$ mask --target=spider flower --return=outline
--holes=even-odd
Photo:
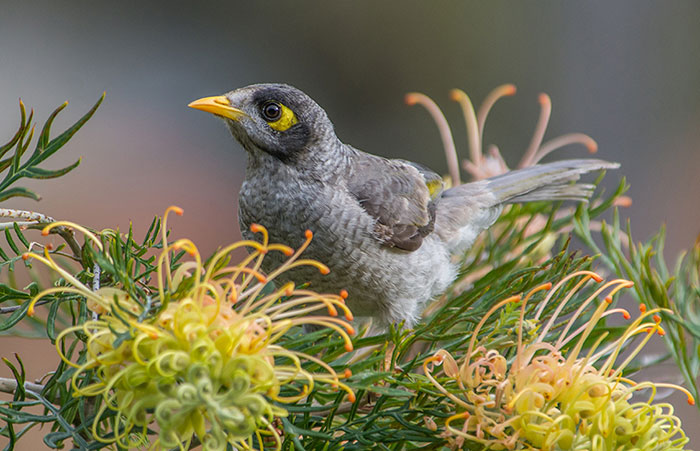
[[[446,421],[444,434],[457,449],[465,440],[479,443],[487,449],[601,450],[681,450],[688,440],[670,404],[653,402],[658,387],[671,387],[683,391],[691,404],[695,401],[685,389],[671,384],[644,382],[638,383],[622,376],[623,370],[641,350],[654,333],[664,334],[658,314],[662,309],[639,309],[643,312],[616,338],[605,340],[606,333],[596,337],[591,334],[600,319],[614,313],[622,313],[626,320],[631,316],[623,309],[610,307],[613,295],[621,289],[632,286],[631,282],[619,279],[604,283],[598,274],[588,271],[579,271],[565,277],[553,287],[549,283],[531,291],[521,300],[519,296],[506,299],[493,307],[478,324],[472,335],[467,351],[460,361],[445,350],[440,350],[424,363],[427,378],[460,410]],[[500,351],[476,343],[480,329],[494,312],[511,302],[521,302],[517,340],[508,360]],[[578,308],[571,317],[555,324],[567,302],[591,280],[601,284]],[[533,329],[532,324],[538,324],[545,306],[552,301],[560,288],[573,279],[578,280],[570,292],[559,295],[553,314],[545,324]],[[549,291],[530,319],[525,318],[527,301],[536,291]],[[589,306],[594,310],[589,320],[579,327],[576,321]],[[637,345],[621,358],[622,349],[636,336],[642,337]],[[649,398],[639,401],[631,397],[640,390],[649,390]],[[524,343],[523,328],[532,331],[529,343]],[[603,296],[605,300],[595,307],[592,303]],[[434,373],[441,364],[442,375]]]
[[[516,87],[510,83],[498,87],[489,93],[477,112],[476,112],[469,97],[463,90],[455,89],[450,92],[450,98],[460,104],[466,125],[470,159],[463,161],[462,166],[476,181],[501,174],[510,171],[497,146],[489,145],[486,154],[483,150],[484,130],[486,119],[491,109],[499,99],[516,94]],[[541,93],[539,97],[540,115],[532,138],[517,168],[527,167],[538,163],[541,159],[553,151],[571,144],[583,144],[591,154],[597,152],[597,144],[590,136],[579,133],[572,133],[555,138],[543,143],[544,136],[551,114],[552,104],[548,94]],[[454,186],[460,184],[458,159],[452,134],[448,123],[444,115],[432,99],[420,93],[408,93],[405,99],[409,105],[420,104],[427,110],[435,122],[439,130],[448,164],[451,181]]]
[[[268,243],[267,230],[255,224],[251,231],[261,234],[262,241],[240,241],[220,250],[205,265],[191,240],[180,240],[170,245],[165,242],[166,219],[162,228],[164,248],[158,260],[158,302],[152,308],[150,300],[133,300],[126,291],[113,287],[106,287],[93,291],[56,263],[48,253],[26,255],[43,262],[62,275],[71,286],[51,288],[38,295],[34,302],[51,292],[70,291],[86,297],[90,309],[100,315],[84,323],[64,330],[56,341],[57,350],[65,363],[75,368],[72,380],[73,396],[102,397],[92,427],[94,439],[126,448],[146,447],[155,423],[158,436],[149,447],[188,449],[195,434],[205,450],[226,449],[228,443],[235,449],[261,449],[274,443],[279,450],[281,440],[274,419],[287,415],[283,405],[301,399],[319,382],[342,388],[354,400],[354,394],[332,367],[315,357],[287,349],[275,343],[294,325],[312,324],[329,327],[341,335],[348,350],[353,350],[349,335],[355,333],[349,323],[337,317],[340,310],[349,322],[353,317],[344,302],[345,293],[336,295],[320,294],[296,287],[291,282],[270,291],[268,283],[284,271],[302,265],[311,265],[325,273],[329,270],[319,262],[298,258],[313,237],[307,230],[305,243],[296,251],[284,245]],[[85,358],[73,362],[65,352],[67,338],[73,334],[85,337]],[[281,252],[288,258],[272,272],[264,274],[260,268],[265,255],[271,252]],[[192,258],[171,271],[170,255],[173,250],[184,250]],[[247,248],[251,253],[237,264],[227,264],[230,252],[238,248]],[[78,228],[103,252],[101,242],[96,236],[74,224],[62,224]],[[168,211],[182,212],[176,207],[171,207]]]

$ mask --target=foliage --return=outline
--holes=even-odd
[[[189,447],[201,442],[208,448],[311,450],[485,449],[588,446],[611,450],[611,440],[626,449],[649,435],[659,439],[644,449],[683,449],[684,435],[669,405],[629,398],[635,391],[649,386],[627,378],[635,356],[652,332],[663,333],[693,395],[699,367],[696,350],[700,340],[698,267],[700,251],[698,244],[670,273],[662,260],[663,234],[643,244],[625,243],[616,212],[611,226],[598,222],[627,189],[623,180],[611,195],[600,190],[589,204],[572,208],[547,202],[511,206],[462,259],[459,278],[451,289],[427,308],[423,320],[413,331],[397,326],[380,335],[368,335],[365,327],[348,342],[346,321],[312,312],[346,313],[341,294],[316,294],[299,285],[276,287],[269,283],[278,273],[262,274],[259,262],[269,252],[291,253],[277,271],[296,264],[324,265],[305,260],[284,245],[262,241],[236,243],[203,261],[189,240],[168,243],[166,219],[155,218],[142,240],[136,240],[134,231],[91,230],[75,224],[49,221],[46,217],[15,214],[5,233],[13,258],[3,253],[4,267],[16,271],[14,263],[44,262],[57,277],[51,285],[38,280],[22,290],[11,283],[0,285],[0,330],[13,333],[26,324],[54,343],[62,359],[57,368],[37,383],[29,382],[21,361],[4,360],[15,380],[0,381],[11,400],[0,400],[1,433],[11,450],[28,430],[46,422],[44,441],[49,448]],[[581,282],[599,261],[633,283],[636,299],[650,308],[626,327],[607,324],[609,312],[623,312],[598,298],[597,287]],[[20,131],[9,143],[16,148],[1,193],[11,192],[17,179],[37,175],[36,166],[61,147],[93,113],[99,103],[73,126],[53,140],[45,126],[34,154],[24,163],[19,162],[31,135],[23,107]],[[70,249],[29,245],[23,227],[61,234]],[[479,166],[484,119],[497,95],[486,109],[473,113],[472,141],[479,145],[469,172],[489,173]],[[536,364],[570,375],[579,391],[542,383]],[[500,421],[512,414],[511,429],[487,428],[497,399],[503,402]],[[563,141],[541,144],[543,129],[527,154],[533,162]],[[571,230],[597,255],[592,257],[573,250],[568,239]],[[232,261],[231,250],[243,245],[253,252],[239,261]],[[541,418],[561,418],[555,427],[526,417],[537,410]],[[596,427],[586,418],[615,419]],[[81,232],[86,244],[77,246],[72,232]],[[568,142],[589,142],[582,135],[571,135]],[[629,286],[627,281],[611,281],[609,286]],[[601,237],[594,236],[595,224],[601,224]],[[635,421],[628,417],[634,411],[643,414]]]

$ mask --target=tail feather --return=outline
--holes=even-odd
[[[516,170],[488,179],[451,188],[443,192],[437,206],[435,231],[455,253],[470,247],[478,234],[493,224],[499,216],[504,204],[520,202],[572,200],[586,203],[593,193],[595,186],[591,184],[575,184],[581,175],[593,171],[618,168],[620,164],[594,159],[580,159],[559,161]]]
[[[592,195],[595,189],[595,185],[591,184],[571,184],[569,185],[564,185],[544,186],[528,193],[513,197],[507,200],[508,203],[532,202],[539,201],[548,201],[569,200],[581,202],[587,202]]]
[[[534,166],[512,171],[502,175],[487,179],[487,187],[494,193],[497,203],[526,202],[544,200],[566,200],[587,201],[592,194],[594,188],[587,184],[571,184],[579,179],[581,175],[592,171],[617,168],[620,164],[594,159],[579,159],[577,160],[566,160]]]

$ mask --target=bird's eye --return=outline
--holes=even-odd
[[[275,121],[281,118],[282,112],[282,108],[278,103],[274,102],[267,102],[261,107],[261,112],[264,119],[269,122]]]
[[[260,108],[260,113],[262,117],[272,129],[280,132],[284,132],[293,126],[298,123],[298,119],[292,110],[288,107],[276,101],[266,101]]]

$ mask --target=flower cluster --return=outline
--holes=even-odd
[[[307,395],[316,382],[328,383],[347,391],[349,398],[354,401],[354,394],[332,367],[315,357],[286,349],[274,343],[294,325],[312,324],[332,328],[342,336],[347,350],[352,350],[350,337],[355,332],[349,323],[337,317],[340,310],[349,322],[353,317],[343,301],[346,294],[324,295],[298,288],[291,283],[275,288],[267,284],[285,270],[302,265],[311,265],[325,273],[329,270],[319,262],[298,258],[313,237],[307,230],[306,242],[296,251],[284,245],[268,243],[267,230],[255,224],[251,229],[262,236],[261,242],[241,241],[224,248],[204,264],[194,244],[188,240],[179,240],[169,246],[165,241],[165,219],[163,225],[163,249],[158,262],[158,303],[136,302],[127,292],[114,287],[92,290],[54,262],[49,253],[26,255],[49,265],[73,286],[52,288],[38,295],[34,301],[53,292],[73,292],[86,297],[95,319],[64,330],[55,342],[63,361],[75,368],[72,380],[73,396],[102,397],[91,432],[97,440],[127,448],[146,446],[156,423],[159,436],[150,447],[188,449],[195,434],[206,450],[223,449],[229,444],[236,449],[262,448],[273,443],[279,448],[282,443],[273,419],[286,415],[284,404],[298,401]],[[84,359],[74,362],[65,353],[67,338],[75,335],[84,339],[86,352]],[[282,252],[288,259],[268,275],[260,271],[263,259],[268,252]],[[182,249],[193,258],[171,270],[170,254]],[[238,248],[247,248],[250,254],[237,264],[227,264],[230,252]],[[83,232],[102,251],[100,241],[90,232]],[[176,206],[168,210],[181,213]]]
[[[457,448],[466,440],[483,444],[487,449],[640,450],[680,450],[688,440],[670,404],[653,402],[657,388],[670,386],[686,393],[690,404],[694,403],[692,396],[683,388],[670,384],[645,382],[637,383],[623,376],[623,370],[641,350],[654,333],[664,334],[658,314],[660,309],[647,310],[642,307],[640,316],[630,324],[618,338],[604,342],[606,334],[593,336],[592,332],[601,318],[617,312],[629,320],[630,314],[622,308],[609,308],[614,293],[633,284],[629,281],[618,279],[602,284],[580,306],[570,318],[559,324],[561,332],[553,332],[555,323],[568,301],[591,280],[601,283],[601,277],[591,271],[580,271],[568,275],[553,287],[548,283],[531,291],[521,300],[519,296],[506,299],[494,306],[476,327],[461,363],[447,351],[441,349],[425,362],[424,368],[429,379],[460,411],[447,420],[445,433]],[[494,312],[512,302],[521,302],[518,335],[514,357],[509,361],[500,351],[477,345],[480,329]],[[523,329],[538,323],[544,309],[561,287],[576,278],[581,279],[558,302],[552,316],[528,344],[524,343]],[[525,319],[526,305],[532,294],[543,290],[549,291],[531,319]],[[606,300],[595,307],[588,321],[578,327],[577,320],[595,300],[604,295]],[[616,365],[624,348],[638,334],[644,338]],[[634,393],[644,389],[649,390],[650,396],[645,402],[631,399]],[[433,373],[437,365],[442,365],[443,378]]]
[[[496,145],[489,145],[486,154],[483,150],[484,132],[486,119],[491,109],[499,99],[516,94],[516,87],[510,83],[498,87],[491,91],[476,112],[469,97],[463,90],[455,89],[450,92],[451,99],[459,103],[463,113],[466,126],[470,159],[463,161],[462,166],[476,181],[505,173],[510,170]],[[566,134],[543,143],[545,132],[551,115],[552,105],[551,100],[547,94],[542,93],[539,97],[540,115],[532,138],[518,166],[522,168],[536,164],[544,157],[553,151],[571,144],[583,144],[591,154],[597,152],[597,143],[587,135],[579,133]],[[408,93],[405,99],[409,105],[420,104],[429,112],[439,129],[448,164],[452,184],[455,186],[460,184],[458,159],[450,127],[444,115],[432,99],[420,93]]]

